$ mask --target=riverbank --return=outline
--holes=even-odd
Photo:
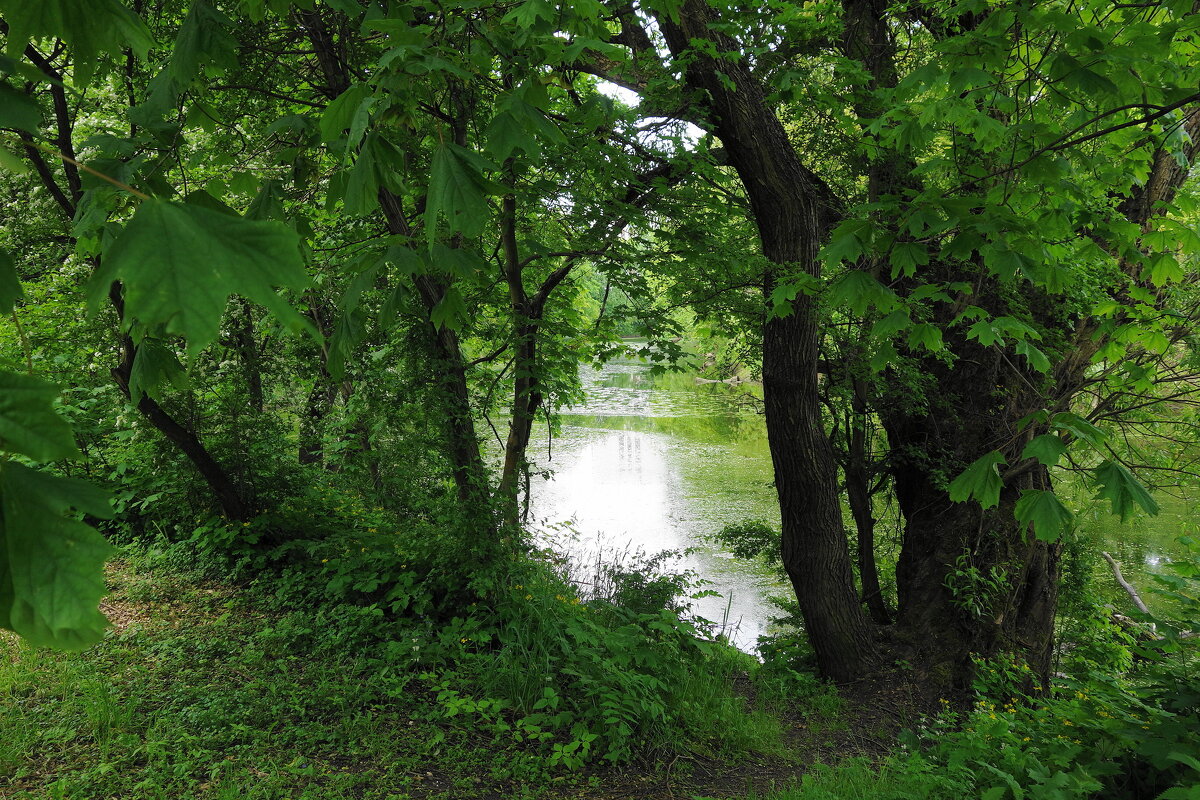
[[[365,650],[355,644],[355,620],[320,611],[285,613],[231,585],[202,579],[134,556],[109,565],[109,594],[102,609],[114,624],[102,643],[80,654],[34,650],[5,635],[0,644],[0,798],[390,798],[501,798],[510,799],[732,797],[790,786],[815,764],[881,755],[887,734],[851,724],[858,712],[828,687],[809,682],[802,691],[771,697],[745,675],[737,677],[744,714],[758,716],[755,740],[722,752],[719,745],[643,755],[615,767],[591,762],[568,768],[531,736],[522,741],[499,728],[514,715],[480,708],[470,679],[449,663],[411,671],[398,666],[392,641]],[[405,637],[404,648],[423,646]]]
[[[691,639],[678,650],[660,646],[676,634],[658,627],[610,629],[629,659],[558,692],[544,685],[531,713],[509,699],[495,679],[508,673],[501,645],[473,648],[460,618],[420,630],[411,620],[383,615],[375,605],[291,604],[277,579],[238,585],[206,578],[187,565],[186,551],[126,550],[108,569],[109,593],[102,608],[114,625],[101,643],[79,654],[35,650],[6,635],[0,641],[0,797],[63,800],[146,798],[214,800],[614,800],[872,800],[1046,797],[1195,798],[1200,784],[1196,709],[1180,691],[1194,673],[1194,649],[1128,673],[1129,680],[1084,669],[1105,651],[1076,652],[1069,676],[1045,696],[1022,697],[1009,693],[1021,675],[997,664],[972,709],[916,716],[898,684],[890,697],[871,686],[840,693],[801,672],[770,669],[728,647]],[[640,702],[664,704],[638,724],[628,751],[618,758],[603,757],[597,743],[620,745],[621,712],[612,703],[634,700],[638,684],[659,687]],[[524,643],[519,667],[539,681],[532,643]],[[597,643],[575,640],[572,656],[598,659]],[[656,649],[660,663],[640,672],[636,655]],[[514,586],[531,606],[545,587]],[[561,608],[590,615],[586,604],[555,597]],[[555,675],[588,676],[578,660]],[[609,717],[589,717],[590,709],[610,708]],[[449,629],[459,649],[438,640]],[[699,661],[667,661],[689,651]],[[581,721],[563,726],[563,714]]]

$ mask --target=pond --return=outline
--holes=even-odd
[[[560,432],[551,437],[543,426],[531,444],[530,459],[536,467],[531,487],[531,522],[581,563],[594,563],[597,558],[672,550],[688,551],[677,564],[707,582],[704,587],[721,595],[694,601],[695,614],[724,625],[732,642],[749,650],[778,613],[767,596],[789,594],[761,565],[736,559],[712,537],[726,525],[761,519],[778,530],[779,516],[764,422],[752,387],[698,382],[693,375],[677,373],[654,375],[648,362],[622,357],[599,367],[580,366],[585,401],[562,411]],[[1149,576],[1181,551],[1176,539],[1181,533],[1195,532],[1196,502],[1161,496],[1162,514],[1123,524],[1081,492],[1073,507],[1083,510],[1079,533],[1092,548],[1108,550],[1155,609]],[[1121,609],[1130,606],[1109,576],[1102,574],[1100,586]],[[570,521],[571,536],[563,537],[561,524]]]

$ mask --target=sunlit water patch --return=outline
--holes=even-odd
[[[701,384],[687,375],[652,375],[647,364],[622,360],[597,369],[582,367],[586,401],[563,412],[561,432],[551,439],[544,429],[531,446],[530,456],[537,470],[551,470],[551,479],[533,478],[531,514],[549,528],[569,519],[576,534],[565,546],[578,562],[591,563],[601,554],[687,550],[677,568],[694,572],[716,596],[695,600],[694,613],[722,625],[735,644],[751,649],[775,612],[765,596],[786,591],[772,584],[760,566],[740,561],[712,542],[712,535],[726,525],[756,519],[779,523],[762,418],[748,409],[754,399],[725,385]]]
[[[606,558],[633,551],[693,550],[679,565],[703,578],[720,596],[697,600],[694,611],[707,619],[730,624],[732,641],[749,650],[777,612],[765,597],[787,594],[788,588],[771,583],[761,566],[740,561],[712,541],[712,535],[726,525],[761,519],[778,529],[778,509],[760,401],[749,388],[697,382],[687,374],[654,375],[646,362],[620,359],[597,369],[581,366],[584,401],[563,411],[561,432],[551,438],[543,427],[537,434],[528,454],[537,471],[548,470],[550,479],[534,476],[531,488],[532,518],[549,535],[571,520],[575,538],[559,542],[578,561],[593,564],[600,553]],[[1197,536],[1198,502],[1159,496],[1163,509],[1159,516],[1122,523],[1082,491],[1067,501],[1080,512],[1080,534],[1087,548],[1109,551],[1122,564],[1126,577],[1141,589],[1152,609],[1163,606],[1151,592],[1152,576],[1184,553],[1176,540],[1182,533]],[[1099,574],[1100,590],[1119,608],[1128,609],[1130,603],[1108,574]]]

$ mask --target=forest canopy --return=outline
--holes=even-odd
[[[1026,688],[1051,682],[1065,556],[1079,508],[1064,486],[1084,486],[1122,520],[1159,509],[1153,491],[1194,477],[1198,214],[1194,164],[1200,144],[1200,13],[1191,0],[1142,3],[967,0],[728,3],[715,0],[401,2],[397,0],[0,0],[0,152],[4,205],[0,242],[0,302],[7,317],[0,382],[0,624],[36,644],[78,648],[100,640],[105,539],[165,533],[245,563],[288,563],[309,520],[342,512],[312,487],[333,479],[368,508],[418,532],[403,552],[349,566],[337,581],[386,595],[395,613],[456,613],[495,600],[497,571],[523,556],[531,432],[578,392],[578,363],[608,357],[632,334],[664,368],[687,359],[679,340],[698,331],[738,343],[742,362],[759,377],[783,525],[774,542],[821,676],[855,682],[903,663],[929,699],[969,691],[981,659],[1008,658],[1029,668]],[[876,508],[894,501],[902,517],[894,575],[879,576]],[[432,587],[418,604],[410,582]]]

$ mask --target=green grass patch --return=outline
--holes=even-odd
[[[830,691],[797,675],[773,675],[760,692],[742,691],[757,679],[758,662],[725,645],[705,640],[669,608],[632,608],[596,597],[585,601],[536,562],[520,568],[476,615],[425,619],[392,615],[375,603],[301,603],[273,577],[235,589],[178,567],[180,550],[129,551],[109,569],[110,593],[103,608],[115,624],[102,642],[80,654],[32,649],[10,636],[0,641],[0,781],[6,798],[337,798],[602,797],[606,765],[671,759],[677,754],[734,762],[751,752],[786,759],[775,709],[804,695],[831,710]],[[311,559],[310,572],[324,573],[332,562]]]

